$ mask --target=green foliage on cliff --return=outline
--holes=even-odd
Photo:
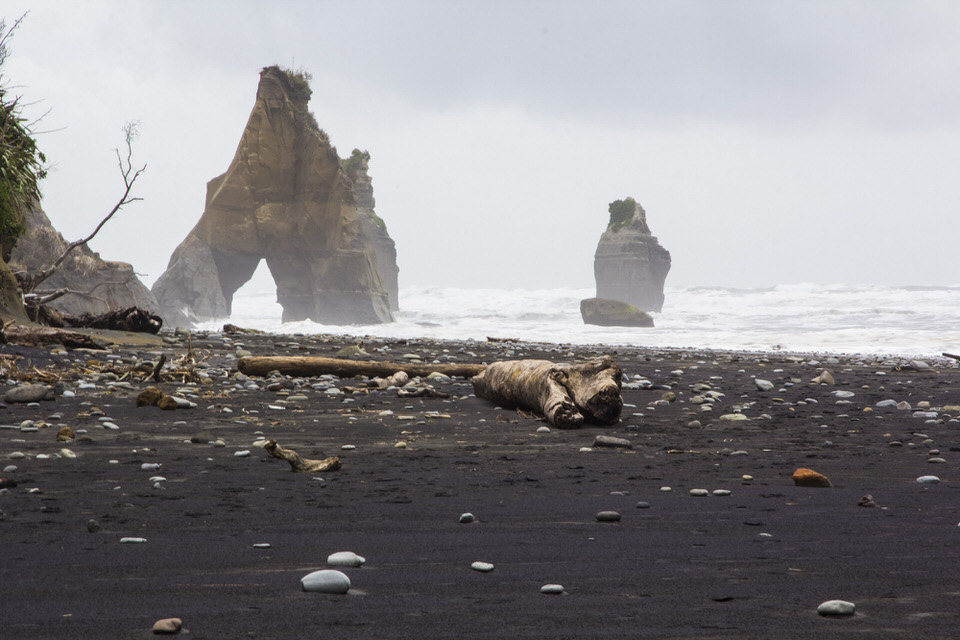
[[[3,67],[8,54],[7,45],[11,36],[23,18],[21,17],[8,29],[4,20],[0,19],[0,243],[10,246],[23,231],[23,215],[26,209],[37,204],[40,198],[39,183],[46,175],[44,165],[46,158],[38,149],[29,123],[20,115],[19,96],[10,96],[3,72]]]
[[[608,228],[615,232],[619,231],[622,227],[630,222],[633,218],[636,203],[633,198],[629,197],[624,200],[617,200],[609,204],[610,220],[609,218]]]
[[[262,74],[272,70],[283,74],[287,82],[287,93],[293,105],[296,122],[301,125],[320,132],[320,130],[314,115],[307,109],[307,105],[312,95],[310,84],[313,75],[302,69],[294,70],[281,67],[277,64],[263,68]]]
[[[355,148],[352,152],[350,157],[345,159],[341,159],[341,165],[348,176],[352,176],[352,173],[364,163],[369,162],[370,156],[369,152],[360,150]]]

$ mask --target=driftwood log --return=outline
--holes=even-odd
[[[472,377],[482,372],[487,365],[467,364],[418,364],[372,361],[360,361],[326,357],[290,356],[254,356],[240,358],[238,362],[238,370],[245,375],[263,376],[272,371],[278,371],[284,375],[307,377],[325,375],[329,374],[347,378],[359,375],[371,377],[388,377],[399,371],[404,371],[413,376],[426,376],[434,372],[454,377]]]
[[[60,344],[69,349],[81,348],[101,350],[105,349],[104,343],[98,341],[92,337],[81,333],[64,329],[49,327],[18,325],[14,324],[4,327],[0,333],[0,342],[29,346],[42,346],[52,344]]]
[[[94,314],[86,313],[78,315],[74,315],[63,313],[51,307],[42,305],[38,307],[28,306],[27,310],[32,320],[47,326],[61,328],[85,328],[102,329],[157,334],[162,326],[162,319],[157,315],[147,310],[134,306],[110,311],[100,314]]]
[[[623,406],[621,391],[622,370],[609,357],[605,356],[586,363],[573,365],[561,365],[541,360],[506,361],[493,363],[472,379],[476,395],[507,407],[532,410],[545,416],[550,424],[560,428],[576,428],[585,422],[609,425],[618,422]]]
[[[275,439],[264,444],[264,448],[271,456],[285,460],[291,465],[291,471],[318,472],[334,471],[341,468],[341,463],[339,457],[331,457],[320,460],[308,459],[302,457],[296,451],[280,447]]]

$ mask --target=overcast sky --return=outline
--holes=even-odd
[[[141,121],[134,160],[148,166],[135,192],[145,200],[131,205],[90,244],[106,259],[131,262],[149,286],[164,270],[171,253],[202,215],[206,182],[227,169],[251,110],[261,67],[276,63],[313,74],[311,109],[343,158],[355,147],[370,151],[376,208],[397,243],[401,285],[509,288],[591,287],[595,246],[608,221],[607,203],[632,195],[645,208],[652,231],[673,256],[667,285],[756,287],[795,282],[960,285],[960,2],[587,1],[513,2],[404,1],[281,2],[5,0],[2,11],[8,23],[30,10],[12,42],[5,76],[42,120],[38,140],[53,168],[42,186],[44,210],[69,241],[87,235],[120,195],[122,184],[113,150],[122,144],[124,122]]]

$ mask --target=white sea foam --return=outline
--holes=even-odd
[[[240,291],[233,301],[234,314],[229,321],[241,326],[279,333],[326,333],[407,338],[484,339],[489,336],[577,344],[621,344],[660,347],[683,347],[743,350],[931,355],[960,351],[960,285],[948,287],[894,287],[804,283],[761,289],[733,289],[709,287],[667,288],[663,312],[653,314],[657,327],[650,329],[584,326],[579,311],[579,300],[594,295],[593,289],[510,290],[407,287],[400,291],[400,311],[394,324],[331,327],[310,322],[280,323],[281,309],[272,290]],[[201,328],[215,331],[224,321],[205,323]]]

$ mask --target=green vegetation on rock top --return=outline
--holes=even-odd
[[[341,159],[341,164],[345,172],[349,175],[363,164],[369,161],[370,157],[369,152],[360,150],[355,148],[352,152],[350,157],[345,159]]]
[[[633,219],[636,203],[632,197],[629,197],[624,200],[617,200],[609,204],[610,220],[609,218],[608,228],[615,232],[619,231],[623,226],[627,224]]]

